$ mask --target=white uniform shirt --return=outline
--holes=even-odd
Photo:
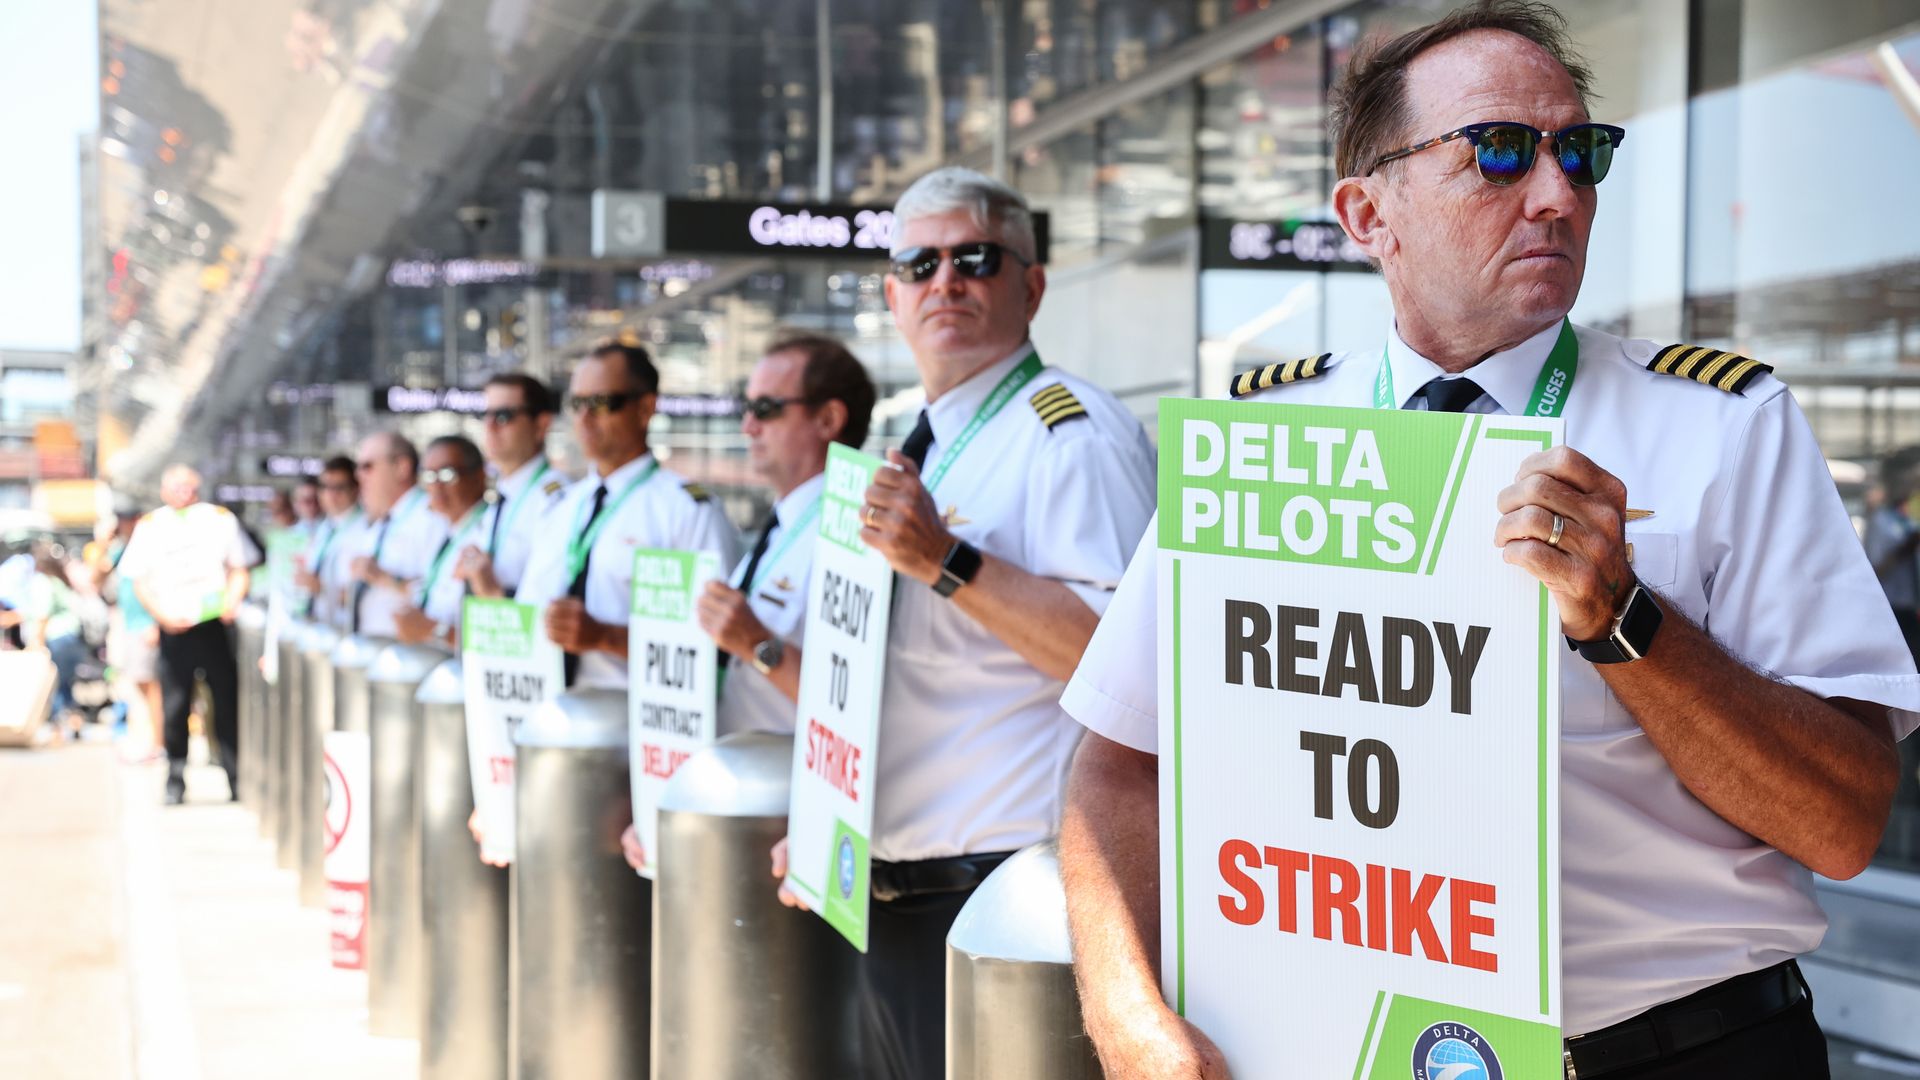
[[[453,575],[463,547],[472,546],[484,549],[502,504],[489,497],[468,510],[458,521],[450,521],[436,513],[432,515],[441,523],[443,540],[429,557],[424,570],[413,591],[417,608],[436,622],[456,629],[459,625],[462,603],[468,592],[466,583]]]
[[[570,482],[568,477],[550,465],[545,455],[536,456],[496,482],[496,487],[500,500],[502,518],[496,531],[492,521],[476,546],[486,549],[489,540],[494,545],[491,551],[495,576],[507,594],[512,595],[523,579],[537,535],[558,527],[550,514],[565,495]]]
[[[230,511],[210,503],[196,502],[180,510],[162,506],[141,518],[122,557],[118,571],[128,579],[140,583],[156,605],[153,615],[193,624],[220,618],[230,569],[248,569],[263,556]]]
[[[898,578],[895,588],[877,751],[873,857],[891,862],[1015,850],[1054,834],[1065,770],[1080,733],[1058,704],[1063,682],[1041,672],[954,604],[917,580]],[[979,431],[931,493],[955,536],[1030,573],[1064,583],[1097,613],[1104,609],[1153,510],[1154,453],[1139,422],[1113,396],[1051,366],[1034,379]],[[935,435],[922,474],[929,475],[996,386],[1032,349],[1027,346],[944,394],[927,409]],[[1063,385],[1087,411],[1047,428],[1031,399]]]
[[[446,521],[430,511],[425,493],[416,488],[403,495],[384,518],[372,521],[363,514],[339,537],[337,553],[330,558],[330,580],[339,609],[339,629],[373,637],[395,637],[395,613],[410,605],[414,591],[398,592],[382,586],[369,585],[357,590],[351,567],[356,556],[372,556],[383,571],[403,581],[417,581],[423,577],[446,532]],[[358,627],[355,631],[353,606],[355,593],[360,591]]]
[[[747,594],[749,608],[768,631],[791,647],[803,647],[809,579],[818,526],[818,506],[825,479],[822,472],[798,486],[774,504],[775,524],[770,532],[767,549],[754,573],[758,583],[742,581],[750,556],[742,558],[728,579],[730,584]],[[744,731],[761,731],[785,734],[794,732],[797,704],[744,659],[728,658],[728,670],[717,708],[717,731],[723,735]]]
[[[624,627],[629,623],[634,549],[642,548],[714,552],[722,566],[732,565],[739,553],[738,535],[718,505],[690,491],[682,477],[655,467],[655,458],[649,453],[618,468],[603,480],[608,490],[603,513],[608,519],[588,554],[585,606],[588,615],[600,623]],[[567,547],[574,536],[584,531],[601,476],[592,473],[572,486],[548,516],[549,526],[540,532],[515,599],[541,607],[566,595],[573,576],[567,565]],[[582,655],[575,686],[625,689],[628,673],[626,661],[600,649]],[[621,501],[630,484],[646,470],[653,469],[642,485]]]
[[[333,565],[338,560],[346,529],[361,516],[357,508],[337,517],[324,517],[316,524],[304,554],[306,569],[321,580],[321,588],[311,596],[309,618],[327,625],[338,625],[341,615],[337,589],[328,582]]]
[[[1850,524],[1810,428],[1784,384],[1763,373],[1739,395],[1645,369],[1657,346],[1576,327],[1580,360],[1565,415],[1568,444],[1622,480],[1631,506],[1655,512],[1626,526],[1634,571],[1645,585],[1751,665],[1822,698],[1846,697],[1892,706],[1894,734],[1904,737],[1920,719],[1920,680]],[[1563,1023],[1568,1036],[1596,1030],[1718,982],[1813,950],[1826,930],[1807,869],[1724,820],[1690,794],[1589,662],[1562,653],[1562,807]],[[1090,729],[1140,751],[1155,752],[1158,729],[1153,535],[1150,531],[1062,700],[1068,711]],[[1524,415],[1542,363],[1560,332],[1558,325],[1466,372],[1486,393],[1467,410]],[[1336,356],[1326,374],[1256,395],[1285,403],[1369,407],[1381,357],[1379,351]],[[1399,406],[1441,371],[1390,333],[1388,351]]]

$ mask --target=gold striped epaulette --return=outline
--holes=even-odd
[[[704,503],[709,501],[711,496],[710,491],[704,485],[694,482],[684,482],[683,489],[696,503]]]
[[[566,486],[563,480],[558,478],[554,478],[545,482],[542,489],[545,494],[551,497],[561,492]]]
[[[1319,355],[1283,363],[1275,363],[1241,373],[1234,377],[1230,385],[1230,396],[1237,399],[1274,386],[1314,378],[1324,373],[1329,368],[1327,362],[1332,354],[1324,353]]]
[[[1050,430],[1061,424],[1077,417],[1086,417],[1087,410],[1064,385],[1056,383],[1037,392],[1030,398],[1030,402],[1044,426]]]
[[[1740,394],[1760,373],[1773,371],[1772,367],[1734,353],[1685,344],[1674,344],[1660,349],[1645,367],[1656,373],[1691,379],[1729,393]]]

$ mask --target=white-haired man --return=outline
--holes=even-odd
[[[222,507],[198,501],[202,478],[193,468],[177,463],[162,473],[161,492],[165,505],[140,519],[118,566],[160,629],[159,666],[163,705],[163,739],[169,766],[164,802],[174,806],[184,801],[189,716],[196,676],[204,678],[212,695],[212,735],[229,780],[231,797],[237,797],[238,669],[229,625],[249,588],[249,569],[261,556],[234,515]]]
[[[1054,833],[1062,778],[1078,734],[1058,700],[1152,512],[1154,457],[1141,425],[1114,397],[1040,360],[1027,329],[1047,286],[1026,201],[1008,186],[969,169],[945,168],[921,178],[902,195],[895,209],[895,243],[885,295],[923,381],[927,404],[912,432],[865,494],[862,537],[897,570],[877,759],[869,951],[859,962],[866,1075],[907,1078],[939,1076],[944,1067],[944,937],[971,892],[1009,853]]]

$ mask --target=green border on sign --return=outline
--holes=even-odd
[[[1544,584],[1539,586],[1539,644],[1536,680],[1536,880],[1539,959],[1540,1016],[1551,1015],[1551,990],[1548,925],[1547,836],[1548,807],[1549,695],[1547,652],[1553,645],[1550,595]],[[1186,976],[1185,859],[1183,729],[1181,559],[1172,559],[1171,603],[1173,620],[1172,663],[1176,908],[1176,968],[1175,1011],[1185,1017]],[[1433,574],[1439,547],[1443,545],[1456,499],[1458,482],[1480,438],[1538,443],[1543,451],[1553,446],[1552,432],[1483,426],[1478,414],[1462,429],[1462,437],[1446,478],[1440,511],[1423,555],[1421,573]],[[1381,990],[1376,996],[1354,1075],[1357,1080],[1364,1070],[1387,995]],[[1500,1021],[1525,1029],[1545,1026],[1456,1009],[1490,1023]],[[1406,999],[1410,1005],[1431,1006],[1417,999]],[[1174,550],[1162,543],[1161,550]],[[1558,1031],[1552,1032],[1557,1046]]]
[[[1174,765],[1176,910],[1176,947],[1177,951],[1176,1012],[1185,1016],[1185,919],[1183,791],[1181,642],[1180,559],[1172,561],[1172,602],[1175,630],[1173,641]]]

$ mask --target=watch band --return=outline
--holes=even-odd
[[[769,674],[783,662],[785,649],[783,639],[775,635],[755,645],[750,655],[749,661],[756,671],[764,676]]]
[[[1593,664],[1627,663],[1641,659],[1649,652],[1663,620],[1663,612],[1654,597],[1636,579],[1626,600],[1614,617],[1607,635],[1595,640],[1581,642],[1568,637],[1569,647]]]
[[[956,539],[943,560],[940,577],[931,585],[935,592],[942,597],[950,597],[962,586],[971,582],[978,572],[983,562],[980,552],[972,545],[964,540]]]

